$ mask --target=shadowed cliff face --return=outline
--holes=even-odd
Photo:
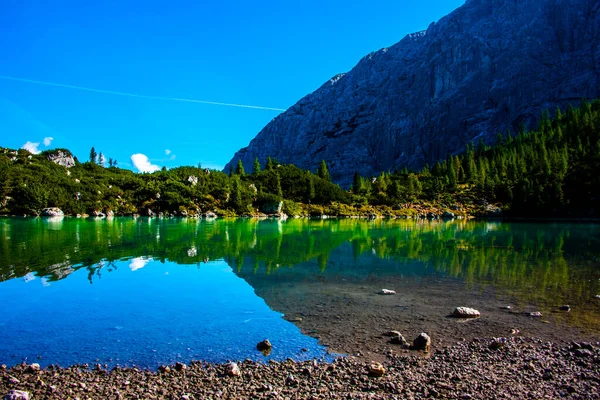
[[[315,171],[323,158],[328,162],[333,180],[348,186],[355,170],[367,176],[405,166],[416,168],[462,150],[468,141],[492,141],[499,132],[516,131],[522,126],[531,126],[543,110],[600,97],[600,2],[594,0],[468,0],[466,4],[424,31],[409,35],[393,46],[367,55],[349,73],[337,75],[269,123],[246,147],[237,152],[226,167],[226,171],[240,159],[248,170],[256,156],[263,163],[267,156]]]

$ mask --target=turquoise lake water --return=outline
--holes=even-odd
[[[572,324],[591,325],[600,315],[596,293],[600,293],[600,227],[595,224],[518,224],[479,222],[367,221],[345,220],[318,221],[300,220],[282,221],[118,218],[108,220],[0,218],[0,362],[11,366],[23,361],[63,365],[94,363],[151,368],[177,361],[205,360],[215,362],[249,359],[262,361],[291,358],[297,360],[328,357],[326,348],[284,319],[277,304],[268,304],[255,293],[255,287],[318,280],[325,282],[358,282],[373,275],[453,277],[468,286],[485,284],[530,303],[542,305],[558,303],[583,305],[573,316]],[[256,350],[256,344],[267,337],[275,346],[267,357]]]

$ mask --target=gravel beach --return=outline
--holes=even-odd
[[[544,341],[540,339],[516,337],[504,340],[474,339],[436,350],[429,354],[418,352],[390,351],[381,365],[375,365],[368,359],[360,355],[341,358],[330,364],[308,361],[299,363],[291,361],[260,364],[248,361],[237,364],[239,371],[226,364],[209,364],[201,362],[174,365],[157,372],[135,369],[115,369],[107,371],[98,366],[73,366],[65,369],[54,367],[39,370],[36,365],[18,365],[10,369],[0,368],[0,394],[5,395],[12,390],[24,390],[33,399],[242,399],[246,398],[271,399],[403,399],[438,398],[477,399],[512,398],[553,398],[600,399],[600,343],[560,343]]]

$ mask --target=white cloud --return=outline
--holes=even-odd
[[[167,156],[171,154],[171,150],[170,149],[166,149],[165,152],[165,153]]]
[[[141,257],[137,257],[137,258],[132,259],[129,265],[129,268],[133,271],[139,270],[140,269],[146,266],[150,260],[149,259],[145,259]]]
[[[140,153],[136,153],[131,156],[131,160],[136,169],[140,172],[150,172],[148,173],[154,172],[160,170],[159,166],[152,164],[146,155]]]
[[[40,144],[39,142],[33,142],[27,141],[21,148],[26,150],[33,154],[38,154],[42,152],[38,149],[38,148]]]
[[[55,139],[52,137],[45,137],[43,140],[44,147],[45,146],[50,146],[51,142]]]

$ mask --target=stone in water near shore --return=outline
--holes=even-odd
[[[425,333],[420,333],[414,340],[413,342],[413,346],[410,348],[413,350],[423,350],[427,352],[430,350],[431,342],[431,338]]]
[[[377,294],[384,295],[394,295],[397,293],[393,290],[387,289],[383,289]]]
[[[542,317],[542,313],[540,312],[530,312],[528,313],[524,313],[528,316],[531,317],[540,318]]]
[[[559,310],[564,311],[570,311],[571,309],[572,308],[568,305],[563,305],[559,307]]]
[[[64,212],[59,208],[53,207],[49,208],[42,209],[41,216],[54,217],[60,216],[64,216]]]
[[[3,400],[30,400],[31,398],[29,392],[18,390],[10,390],[3,398]]]
[[[179,362],[178,361],[175,365],[175,370],[178,371],[182,371],[186,369],[187,367],[187,365],[183,363]]]
[[[480,317],[480,312],[477,310],[472,308],[466,307],[456,307],[453,312],[452,315],[458,318],[476,318]]]
[[[272,349],[272,345],[268,339],[265,339],[257,344],[257,349],[262,352],[271,350]]]

